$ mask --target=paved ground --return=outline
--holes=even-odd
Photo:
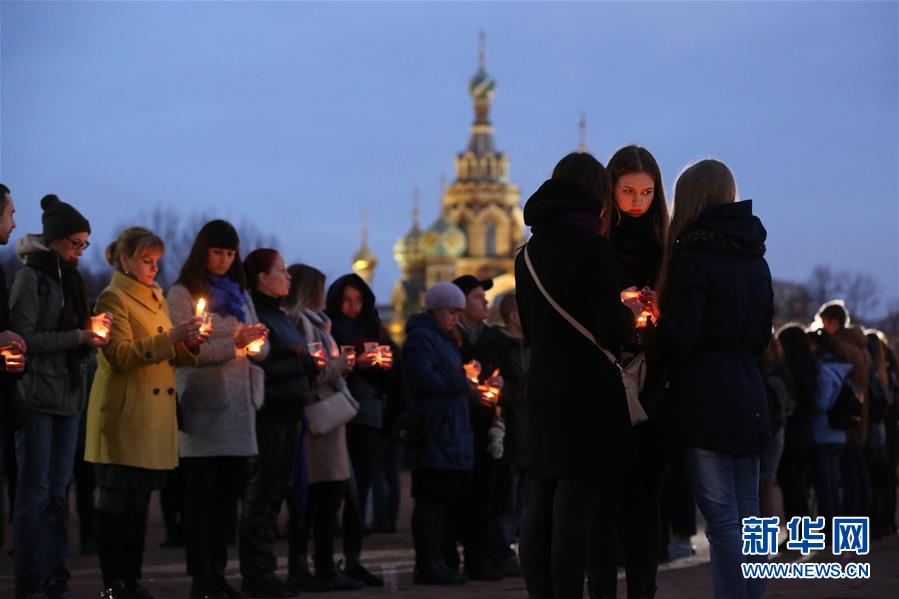
[[[522,578],[512,578],[499,582],[478,582],[451,588],[413,586],[411,580],[413,557],[409,527],[410,503],[405,501],[400,530],[394,535],[374,535],[366,539],[364,561],[376,574],[383,568],[395,568],[399,575],[399,588],[396,593],[368,590],[352,593],[332,593],[327,596],[337,599],[352,597],[359,599],[396,595],[412,598],[443,599],[470,597],[489,599],[504,597],[526,597],[524,582]],[[798,597],[813,599],[872,598],[896,599],[899,595],[899,537],[894,536],[884,540],[874,542],[869,556],[849,560],[826,554],[812,555],[805,559],[813,562],[846,561],[865,561],[871,564],[871,579],[864,581],[837,580],[803,581],[770,581],[765,597],[777,598]],[[158,548],[164,534],[157,502],[154,497],[153,503],[144,572],[146,586],[160,599],[187,599],[190,580],[185,573],[183,550]],[[708,548],[703,535],[693,539],[698,546],[697,556],[662,566],[658,578],[658,599],[712,597],[708,563]],[[73,541],[71,567],[74,576],[72,588],[77,598],[96,598],[101,588],[97,559],[78,555],[77,543]],[[12,598],[14,585],[10,558],[4,550],[0,565],[0,599]],[[228,564],[228,575],[234,585],[240,586],[236,558]],[[278,555],[287,557],[286,542],[282,541],[277,548]],[[780,555],[778,561],[797,561],[800,555]],[[72,518],[72,538],[77,540],[77,518]],[[625,597],[624,582],[619,583],[619,597]],[[286,570],[286,559],[282,557],[280,564],[282,575]]]

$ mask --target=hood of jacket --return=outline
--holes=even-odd
[[[334,330],[346,329],[346,321],[355,323],[357,328],[361,330],[362,334],[368,338],[378,338],[381,321],[375,303],[375,295],[366,282],[360,277],[354,273],[345,275],[334,281],[327,292],[325,313],[333,322]],[[363,306],[359,316],[354,319],[350,319],[342,314],[341,305],[344,292],[347,286],[352,286],[360,290],[362,296]]]
[[[566,179],[548,179],[540,187],[527,201],[524,208],[524,220],[526,225],[532,227],[551,224],[557,221],[562,215],[574,213],[588,213],[598,216],[601,210],[600,201],[588,188],[575,181]]]
[[[692,225],[688,227],[679,240],[694,232],[705,231],[715,233],[734,240],[742,246],[748,248],[763,247],[767,237],[767,233],[760,219],[752,214],[752,200],[747,200],[722,205],[711,208],[702,213]]]
[[[46,245],[43,236],[39,234],[28,234],[16,240],[15,249],[17,257],[25,264],[28,254],[33,254],[51,251]]]

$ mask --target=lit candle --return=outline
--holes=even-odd
[[[265,341],[264,339],[258,339],[249,343],[246,348],[249,355],[255,355],[259,353],[262,349],[264,345]]]
[[[652,314],[651,312],[644,310],[638,316],[636,322],[636,328],[644,328],[648,326],[648,321]]]
[[[206,302],[205,298],[200,298],[198,302],[196,307],[195,316],[203,316],[204,321],[200,328],[200,334],[205,333],[208,329],[208,325],[211,319],[209,315],[206,311]]]
[[[24,355],[8,348],[0,350],[0,356],[4,358],[4,363],[7,369],[14,370],[20,369],[23,365],[25,359]]]
[[[92,323],[92,329],[94,334],[101,338],[106,338],[109,333],[109,329],[101,323]]]

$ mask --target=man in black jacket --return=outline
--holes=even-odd
[[[491,440],[488,432],[494,424],[496,413],[495,406],[482,401],[479,393],[473,388],[470,394],[469,411],[471,424],[474,435],[474,451],[475,461],[469,495],[464,499],[459,516],[465,550],[465,572],[472,580],[499,580],[503,578],[502,572],[493,566],[499,544],[499,522],[496,506],[496,486],[499,461],[491,455],[488,448]],[[499,366],[503,343],[499,333],[485,323],[488,313],[486,293],[493,285],[492,279],[480,280],[471,275],[464,275],[452,281],[466,295],[466,306],[461,315],[457,331],[461,338],[461,353],[463,365],[475,360],[481,364],[480,382],[487,381]]]
[[[4,359],[0,362],[0,420],[0,481],[2,481],[3,467],[5,461],[4,450],[14,427],[16,380],[22,371],[24,364],[13,366]],[[24,356],[26,349],[25,343],[20,336],[9,330],[9,313],[8,292],[5,273],[0,267],[0,349],[12,349]],[[0,184],[0,245],[6,245],[16,224],[14,218],[15,208],[11,193],[7,186]],[[2,522],[0,522],[0,531],[2,531]],[[0,517],[6,522],[1,513]]]

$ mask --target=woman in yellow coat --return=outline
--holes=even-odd
[[[178,433],[175,390],[175,367],[196,364],[198,347],[206,338],[202,317],[194,317],[173,327],[163,292],[155,280],[164,247],[162,240],[150,231],[134,226],[123,232],[106,250],[106,258],[115,270],[111,282],[98,297],[96,311],[113,315],[108,344],[99,356],[99,365],[89,399],[85,459],[95,464],[97,485],[100,489],[98,554],[105,588],[103,596],[109,599],[124,597],[146,599],[152,597],[140,583],[148,504],[151,491],[164,485],[166,473],[178,464]]]

